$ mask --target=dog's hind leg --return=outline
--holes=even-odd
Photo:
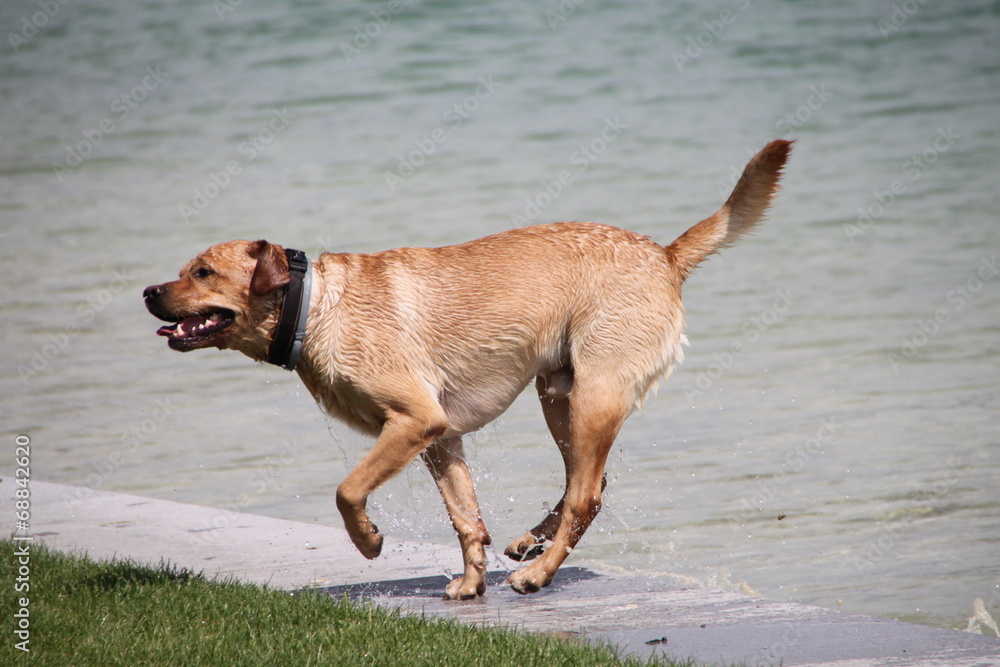
[[[530,565],[511,574],[507,581],[515,591],[522,593],[534,592],[551,583],[556,571],[579,541],[600,510],[604,468],[609,451],[622,424],[629,414],[634,402],[634,392],[619,386],[611,377],[584,377],[578,372],[574,381],[566,412],[569,426],[568,446],[562,447],[567,470],[567,485],[559,516],[559,522],[548,548]]]
[[[569,468],[570,421],[568,392],[561,392],[557,394],[551,390],[549,379],[539,376],[536,380],[536,386],[546,423],[562,455],[567,472]],[[522,561],[531,560],[542,553],[545,543],[553,538],[559,526],[565,501],[565,493],[554,508],[550,510],[539,524],[509,544],[505,551],[505,555],[513,560]]]
[[[444,594],[445,599],[470,599],[484,594],[486,589],[486,561],[484,546],[490,544],[491,540],[482,518],[472,479],[465,461],[461,437],[436,440],[422,455],[423,459],[437,484],[460,541],[464,563],[464,574],[449,583]]]

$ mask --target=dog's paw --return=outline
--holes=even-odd
[[[370,524],[370,530],[359,534],[349,533],[352,541],[361,554],[368,559],[375,559],[380,555],[383,543],[383,538],[374,524]]]
[[[527,561],[535,558],[543,553],[547,542],[542,538],[536,537],[529,532],[514,541],[506,548],[504,552],[507,557],[516,561]]]
[[[513,590],[521,594],[528,594],[537,592],[551,583],[554,577],[532,566],[515,572],[510,575],[506,582]]]
[[[478,581],[468,576],[462,576],[451,581],[446,588],[444,595],[444,599],[449,600],[464,600],[473,599],[483,595],[486,591],[486,586],[485,579],[480,577]]]
[[[376,559],[381,553],[383,542],[383,537],[378,533],[372,535],[364,546],[359,545],[358,547],[362,554],[368,559]]]

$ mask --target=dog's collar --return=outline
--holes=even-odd
[[[285,248],[285,252],[288,259],[290,281],[284,288],[284,294],[277,326],[268,353],[267,362],[291,371],[295,369],[300,353],[306,330],[311,290],[311,273],[309,261],[303,251]]]

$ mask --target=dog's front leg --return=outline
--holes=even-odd
[[[372,492],[400,472],[447,430],[446,421],[440,409],[427,408],[391,412],[384,424],[380,434],[373,447],[340,485],[336,495],[337,506],[342,515],[347,532],[358,550],[368,559],[376,558],[381,553],[382,539],[377,528],[370,520],[365,510],[367,499]]]
[[[464,574],[450,582],[443,596],[447,599],[470,599],[484,594],[486,589],[486,560],[484,546],[491,544],[491,538],[483,522],[472,479],[465,461],[461,438],[450,438],[436,441],[424,452],[422,456],[440,491],[460,542],[463,554]]]

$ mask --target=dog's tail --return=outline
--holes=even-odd
[[[773,140],[750,160],[726,203],[713,215],[690,228],[667,247],[666,251],[680,274],[681,280],[686,279],[698,264],[715,252],[730,245],[749,232],[761,221],[777,190],[783,167],[789,155],[792,142],[784,140]]]

